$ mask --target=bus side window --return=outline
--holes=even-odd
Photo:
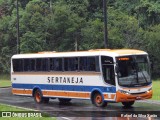
[[[79,66],[80,71],[87,71],[87,57],[80,57]]]
[[[68,63],[69,65],[68,61],[69,63],[68,58],[64,58],[64,71],[68,71],[68,65],[69,67]]]
[[[43,58],[42,61],[41,67],[42,69],[40,70],[44,71],[48,71],[48,59],[47,58]]]
[[[23,72],[23,59],[14,59],[12,60],[13,66],[13,71],[16,72]]]
[[[54,64],[53,67],[54,65],[54,70],[57,71],[62,71],[62,58],[55,58],[54,60]]]
[[[67,71],[78,71],[78,58],[64,58],[64,70]]]
[[[30,59],[30,71],[35,71],[35,59]]]
[[[54,71],[54,58],[50,58],[50,68],[49,66],[50,71]]]
[[[62,58],[50,58],[50,60],[49,58],[50,62],[48,62],[49,66],[49,69],[47,70],[54,71],[62,71]],[[47,66],[48,66],[48,65],[47,64]]]
[[[96,70],[95,65],[95,57],[88,57],[87,66],[88,64],[88,71],[95,71]]]
[[[100,71],[99,68],[99,57],[97,56],[93,56],[95,57],[80,57],[79,63],[79,67],[80,71]]]
[[[24,59],[24,71],[30,71],[30,59]]]
[[[97,56],[96,55],[95,60],[96,72],[99,72],[100,71],[99,62],[99,57]]]
[[[41,63],[42,59],[38,58],[37,60],[36,58],[36,71],[41,71]]]

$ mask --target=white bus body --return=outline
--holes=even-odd
[[[99,50],[94,50],[74,52],[43,52],[32,54],[18,54],[13,56],[11,60],[11,73],[12,89],[12,93],[16,95],[33,96],[36,102],[40,103],[43,102],[48,102],[50,98],[58,98],[62,102],[67,102],[74,98],[77,99],[88,99],[92,101],[96,106],[105,106],[107,102],[122,102],[126,106],[131,106],[135,100],[148,99],[152,97],[152,86],[149,69],[149,65],[148,54],[144,51],[128,49],[119,49],[115,50],[105,49],[97,49]],[[132,74],[129,74],[129,66],[133,72]]]

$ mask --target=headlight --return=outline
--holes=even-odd
[[[152,90],[152,86],[149,90],[148,88],[148,91]]]
[[[120,92],[124,94],[131,94],[129,92],[122,90],[117,90]]]
[[[150,89],[149,88],[147,92],[149,93],[152,89],[152,86]]]

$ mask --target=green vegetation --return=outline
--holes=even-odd
[[[9,80],[0,80],[0,87],[7,87],[11,86],[11,81]]]
[[[8,106],[3,104],[0,104],[0,111],[24,111],[24,109],[20,109],[15,107]]]
[[[31,119],[36,120],[56,120],[56,118],[42,117],[36,117],[38,118],[34,117],[30,117],[30,118],[25,117],[21,118],[17,117],[13,117],[9,118],[5,118],[5,120],[23,120],[21,119],[26,120],[33,120]],[[13,112],[18,111],[19,112],[24,111],[28,111],[25,109],[21,109],[16,107],[5,105],[0,104],[0,111],[15,111]],[[45,116],[46,116],[46,115],[45,114]]]
[[[80,50],[84,50],[100,48],[104,48],[103,35],[103,0],[36,0],[20,0],[19,3],[19,10],[20,32],[20,49],[21,53],[29,53],[41,51],[72,51],[76,49]],[[148,52],[150,56],[152,63],[152,72],[154,77],[159,78],[160,60],[159,54],[160,52],[160,7],[159,0],[117,0],[109,0],[107,4],[108,8],[108,35],[109,42],[108,44],[109,48],[131,48],[144,50]],[[17,49],[16,26],[16,6],[14,0],[0,0],[0,73],[9,73],[10,69],[10,59],[12,55],[16,54]],[[78,48],[76,47],[78,43]]]
[[[160,80],[155,80],[157,81],[153,81],[153,88],[152,86],[153,94],[152,99],[155,100],[160,100]]]
[[[0,75],[0,87],[6,87],[11,86],[10,76],[9,78],[10,75],[6,74],[4,75]]]

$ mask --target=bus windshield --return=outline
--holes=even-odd
[[[120,86],[129,87],[136,87],[148,85],[151,83],[150,75],[149,62],[147,55],[136,55],[134,56],[128,56],[118,57],[116,58],[118,67],[118,72],[117,70],[118,78],[118,82]]]

